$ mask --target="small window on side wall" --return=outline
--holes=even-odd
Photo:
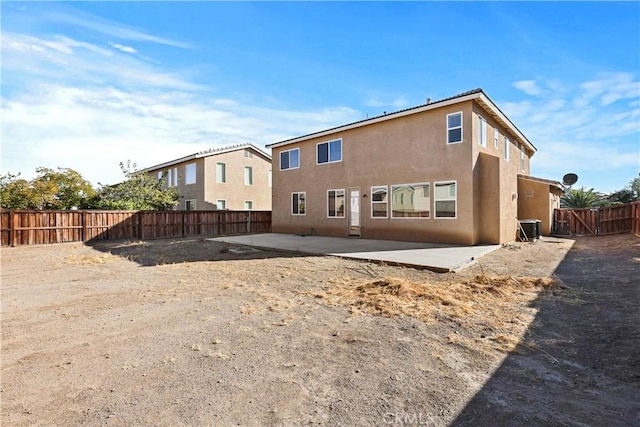
[[[221,199],[217,199],[219,200],[216,200],[216,209],[219,210],[225,210],[226,208],[226,200]]]
[[[462,112],[456,112],[458,113],[447,114],[447,144],[459,143],[463,141],[462,116]]]
[[[196,210],[196,201],[195,199],[185,200],[185,208],[187,211],[191,211]]]

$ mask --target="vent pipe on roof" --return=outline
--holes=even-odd
[[[431,98],[426,98],[426,103],[427,105],[431,103]]]

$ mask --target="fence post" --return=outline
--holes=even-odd
[[[10,210],[9,213],[9,242],[8,242],[10,247],[14,247],[15,245],[15,238],[14,234],[15,230],[14,223],[14,210]]]
[[[83,242],[87,241],[87,211],[83,209],[81,219],[82,217],[82,225],[81,234],[82,232],[81,241],[83,241]]]
[[[247,228],[247,233],[250,233],[251,231],[251,211],[248,211]]]

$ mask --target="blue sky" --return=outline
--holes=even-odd
[[[578,185],[607,193],[624,187],[640,173],[640,2],[406,2],[223,3],[219,2],[1,2],[2,57],[2,172],[22,173],[25,178],[33,178],[36,166],[75,168],[95,185],[120,182],[119,161],[133,160],[142,168],[204,150],[244,142],[264,145],[379,114],[422,104],[427,97],[436,100],[481,87],[539,149],[532,160],[532,176],[560,180],[567,171],[579,174]]]

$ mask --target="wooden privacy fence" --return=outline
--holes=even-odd
[[[629,204],[600,208],[591,208],[577,209],[563,208],[554,210],[554,219],[553,234],[562,235],[598,235],[615,234],[631,232],[640,236],[640,200]]]
[[[194,236],[211,236],[267,232],[271,231],[271,211],[106,211],[84,210],[52,211],[12,210],[1,210],[0,214],[2,246],[9,246],[71,242],[85,242],[98,240],[170,238]]]

